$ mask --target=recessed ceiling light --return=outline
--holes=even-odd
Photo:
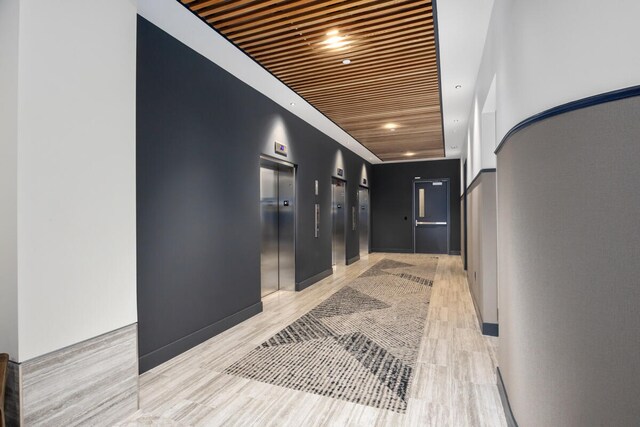
[[[394,123],[388,123],[384,125],[385,128],[390,130],[391,131],[395,131],[395,130],[397,127],[398,126]]]
[[[458,89],[462,88],[462,86],[458,84],[458,85],[455,86],[456,89]]]
[[[416,154],[413,152],[406,152],[405,155],[411,157],[409,156],[413,156]]]
[[[348,44],[349,42],[344,39],[346,38],[340,35],[338,30],[332,30],[326,33],[327,39],[323,43],[327,48],[338,49],[342,48]]]
[[[349,59],[345,59],[341,62],[345,65],[347,65],[351,63],[351,60]]]

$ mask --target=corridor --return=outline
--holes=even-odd
[[[435,259],[432,255],[374,253],[347,267],[338,269],[335,274],[301,292],[280,291],[265,298],[263,312],[140,376],[140,410],[119,425],[125,426],[144,425],[281,425],[294,426],[331,425],[500,426],[506,425],[497,387],[495,370],[497,338],[481,335],[467,284],[460,257],[440,255]],[[417,304],[428,301],[425,305],[426,322],[422,322],[416,346],[416,353],[406,395],[406,407],[378,408],[372,399],[366,404],[358,404],[343,398],[335,391],[332,396],[276,385],[264,378],[260,381],[247,378],[241,374],[229,374],[229,367],[250,368],[260,358],[246,359],[290,324],[306,314],[331,305],[332,298],[349,288],[374,293],[365,287],[381,279],[376,270],[385,272],[381,275],[398,279],[398,286],[405,284],[428,289],[429,281],[417,282],[401,278],[403,268],[429,274],[430,263],[434,270],[431,291],[412,293],[410,298]],[[326,367],[321,379],[341,369],[340,364]],[[352,375],[350,385],[357,388],[367,377]],[[305,351],[300,353],[299,361],[302,366],[314,353]],[[289,370],[286,359],[267,359],[272,365],[283,365]],[[367,313],[389,310],[364,307]],[[374,392],[375,388],[369,386],[365,391]],[[344,299],[339,305],[344,309]]]

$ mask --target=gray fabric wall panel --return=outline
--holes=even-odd
[[[497,276],[496,270],[497,266],[496,195],[496,172],[481,172],[473,184],[469,189],[467,197],[468,205],[468,267],[467,272],[469,286],[483,323],[498,324],[497,307]]]
[[[242,320],[238,313],[254,314],[260,302],[259,158],[261,154],[274,155],[275,138],[289,145],[288,161],[297,164],[296,282],[307,285],[309,279],[331,269],[330,182],[337,166],[343,168],[348,182],[347,207],[356,206],[358,185],[362,174],[370,165],[350,151],[139,16],[138,23],[137,135],[137,186],[138,304],[141,369],[145,370],[189,348],[213,334]],[[352,258],[359,254],[358,234],[348,226],[347,257]],[[321,205],[321,238],[314,238],[314,203]],[[315,197],[315,180],[319,180],[319,195]]]
[[[640,215],[640,99],[636,97],[598,105],[555,116],[521,129],[506,142],[498,154],[498,257],[500,324],[499,364],[516,419],[521,426],[637,426],[640,419],[640,310],[640,227],[637,222]]]

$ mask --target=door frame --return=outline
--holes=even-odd
[[[293,221],[293,254],[294,258],[293,262],[294,276],[294,291],[297,286],[297,277],[298,253],[297,249],[298,221],[298,203],[299,199],[298,192],[297,172],[298,166],[297,164],[264,154],[260,154],[258,164],[259,168],[263,167],[264,162],[283,166],[291,168],[293,172],[294,198],[295,196],[293,211],[294,218]],[[280,286],[280,280],[278,280],[278,291],[282,290]],[[263,286],[261,282],[259,286]]]
[[[450,194],[451,190],[450,185],[450,178],[433,178],[425,179],[419,178],[421,179],[414,179],[412,185],[412,216],[411,214],[412,222],[411,222],[413,241],[413,253],[416,253],[416,224],[415,206],[416,184],[420,183],[429,182],[447,182],[447,254],[448,256],[450,253],[450,240],[451,224],[450,220],[451,214]]]

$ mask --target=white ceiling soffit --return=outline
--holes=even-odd
[[[480,65],[494,0],[437,0],[437,12],[442,95],[442,103],[446,152],[447,157],[459,158],[464,147],[469,115],[472,105],[476,80]]]
[[[261,66],[202,21],[179,2],[175,0],[138,0],[138,13],[147,20],[249,85],[361,157],[374,164],[382,162],[357,141]]]

